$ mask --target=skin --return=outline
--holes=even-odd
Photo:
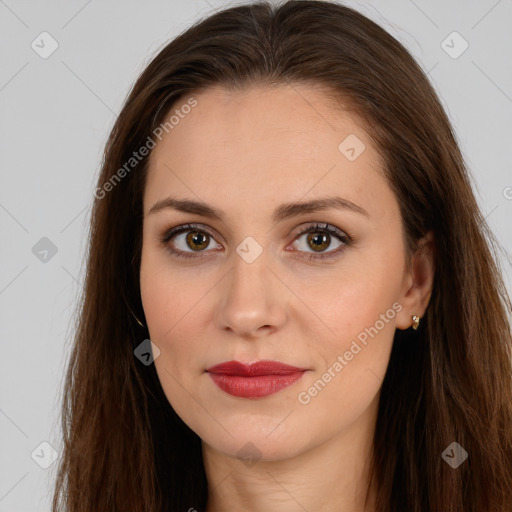
[[[193,96],[199,103],[167,134],[151,153],[144,197],[143,244],[140,277],[142,303],[152,342],[161,350],[154,363],[167,399],[185,423],[200,436],[209,488],[208,512],[243,510],[255,512],[312,510],[352,512],[363,511],[368,465],[382,380],[387,369],[395,329],[410,329],[413,314],[422,317],[430,299],[433,278],[432,233],[426,235],[409,271],[406,265],[402,222],[396,198],[382,176],[381,158],[355,116],[337,106],[320,88],[302,84],[293,86],[255,87],[233,93],[216,86]],[[215,385],[204,369],[224,361],[237,360],[248,363],[265,358],[308,369],[299,382],[265,398],[252,399],[230,396]],[[311,262],[307,257],[316,253],[306,234],[296,235],[297,231],[317,222],[328,223],[354,239],[333,257]],[[368,214],[336,209],[303,213],[276,223],[270,215],[281,203],[337,195],[363,207]],[[390,309],[394,313],[349,362],[306,405],[298,400],[351,346],[354,340]],[[150,207],[169,196],[202,201],[226,212],[223,221],[169,209],[149,214]],[[216,237],[207,237],[201,250],[182,233],[164,245],[160,239],[170,227],[196,222],[211,229]],[[355,134],[367,148],[352,162],[337,147],[349,134]],[[264,251],[250,264],[235,249],[250,235]],[[321,252],[334,254],[344,244],[329,234]],[[166,244],[196,256],[186,260],[169,254]],[[239,452],[243,448],[254,459],[248,464]],[[367,510],[372,510],[374,488]]]

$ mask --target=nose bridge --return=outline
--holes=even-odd
[[[269,280],[270,275],[268,251],[264,251],[258,256],[254,260],[245,258],[244,254],[240,255],[239,251],[243,250],[243,244],[241,244],[233,258],[233,269],[231,273],[228,300],[236,301],[240,304],[244,302],[250,307],[256,307],[260,308],[264,304],[269,304],[272,300],[271,296],[273,287]],[[248,254],[254,249],[250,248]]]
[[[269,278],[272,273],[269,268],[272,259],[269,244],[269,237],[262,234],[257,239],[252,236],[246,236],[237,246],[232,256],[233,269],[230,276],[232,292],[250,296],[252,292],[264,298],[263,290],[265,281],[268,285]]]
[[[239,334],[248,334],[255,333],[260,327],[267,326],[274,328],[280,326],[286,317],[286,313],[283,306],[283,293],[275,288],[280,285],[270,268],[270,253],[264,250],[254,258],[255,250],[254,242],[248,241],[246,246],[243,242],[237,249],[237,254],[233,254],[233,264],[232,269],[227,278],[225,287],[223,291],[224,297],[219,303],[218,319],[220,328],[229,328]]]

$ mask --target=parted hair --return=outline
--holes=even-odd
[[[469,173],[450,122],[426,74],[404,46],[379,25],[350,7],[329,1],[293,0],[280,3],[257,2],[220,10],[192,25],[163,47],[141,73],[129,93],[106,143],[98,185],[101,189],[165,119],[177,101],[217,84],[235,91],[256,85],[317,84],[363,119],[367,131],[382,158],[384,175],[400,206],[407,256],[412,257],[422,236],[432,229],[435,240],[435,274],[431,298],[418,330],[396,330],[388,368],[383,380],[374,440],[370,483],[377,487],[377,512],[510,512],[512,508],[512,363],[511,304],[498,262],[497,243],[476,202]],[[164,512],[205,511],[208,489],[201,451],[201,440],[177,415],[163,393],[154,365],[142,365],[133,351],[150,333],[136,322],[131,312],[144,321],[139,284],[143,215],[142,202],[148,160],[146,156],[107,193],[94,195],[86,257],[86,273],[64,384],[62,404],[63,449],[54,490],[52,512]],[[457,469],[446,463],[441,454],[455,441],[469,454]]]

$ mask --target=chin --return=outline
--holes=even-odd
[[[206,437],[202,437],[203,443],[205,443],[216,451],[220,452],[229,457],[238,459],[248,467],[250,467],[259,461],[277,461],[291,459],[307,449],[308,440],[301,440],[285,432],[281,436],[275,435],[275,431],[268,436],[260,430],[252,429],[239,429],[235,433],[232,429],[228,429],[232,436],[226,433],[222,438],[217,437],[213,438]]]

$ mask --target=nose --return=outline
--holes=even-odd
[[[266,258],[262,255],[252,263],[248,263],[237,255],[232,268],[223,281],[223,285],[218,287],[219,298],[217,302],[216,321],[218,328],[225,331],[231,331],[239,337],[252,338],[270,334],[282,328],[287,318],[286,304],[289,292],[270,267]]]

